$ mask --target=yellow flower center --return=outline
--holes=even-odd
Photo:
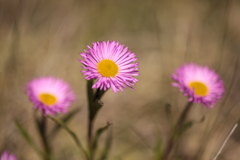
[[[189,85],[190,88],[194,90],[194,93],[199,96],[206,96],[208,92],[208,88],[207,87],[204,83],[198,82],[191,82]]]
[[[111,60],[107,59],[105,59],[100,62],[98,64],[97,68],[100,74],[105,77],[114,77],[118,72],[118,67],[116,63]]]
[[[57,102],[57,98],[56,97],[52,95],[47,93],[44,93],[39,96],[41,102],[44,103],[44,104],[49,106],[55,104]]]

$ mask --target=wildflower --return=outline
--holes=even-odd
[[[14,155],[9,153],[5,151],[4,151],[1,156],[0,160],[17,160],[15,156]]]
[[[27,95],[28,95],[31,102],[33,102],[35,108],[39,108],[41,110],[46,114],[50,114],[53,115],[56,113],[65,113],[72,102],[75,98],[75,96],[73,92],[68,84],[62,80],[51,77],[40,77],[42,78],[37,78],[32,80],[27,84],[26,89]]]
[[[86,53],[79,53],[84,60],[78,60],[84,65],[83,68],[87,70],[82,71],[83,75],[86,75],[85,79],[88,80],[93,79],[97,79],[96,83],[91,88],[98,88],[101,90],[106,90],[110,88],[115,92],[119,91],[123,91],[123,89],[127,86],[132,89],[135,84],[138,80],[132,76],[138,76],[138,63],[131,63],[137,60],[134,53],[131,53],[128,48],[123,45],[118,42],[112,41],[104,41],[102,42],[95,42],[92,47],[88,46],[88,50],[85,50]]]
[[[217,100],[222,98],[222,97],[224,93],[224,87],[223,82],[217,74],[212,70],[207,67],[203,66],[195,65],[197,64],[189,63],[191,64],[186,64],[178,68],[172,76],[172,79],[176,81],[175,83],[172,83],[173,86],[178,87],[181,92],[183,92],[184,95],[189,97],[189,101],[202,104],[207,108],[213,108]]]

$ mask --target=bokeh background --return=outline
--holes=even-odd
[[[200,105],[194,105],[188,118],[195,121],[195,125],[182,136],[173,154],[177,159],[192,160],[199,159],[208,160],[214,156],[234,124],[238,121],[240,114],[239,90],[240,78],[239,54],[240,50],[240,2],[236,0],[128,0],[11,0],[0,0],[0,151],[7,150],[13,153],[21,160],[39,160],[37,156],[20,135],[14,123],[14,119],[18,119],[41,146],[34,124],[32,106],[24,92],[24,88],[27,82],[33,78],[50,75],[61,78],[70,83],[78,98],[69,110],[80,107],[81,110],[68,125],[80,138],[83,144],[86,145],[87,108],[86,89],[86,82],[80,71],[82,65],[78,62],[79,54],[93,42],[107,40],[113,40],[118,41],[126,46],[137,55],[140,66],[140,75],[135,90],[127,89],[122,92],[114,93],[110,90],[103,96],[104,106],[99,113],[95,124],[95,128],[103,127],[108,121],[112,123],[113,135],[114,139],[109,160],[153,160],[154,150],[157,140],[161,137],[164,146],[169,135],[171,127],[177,119],[187,100],[177,89],[171,86],[171,75],[177,67],[187,62],[192,62],[202,65],[206,65],[217,71],[225,83],[226,93],[223,99],[212,109],[207,109]],[[70,136],[63,130],[57,135],[53,141],[54,152],[58,160],[77,160],[81,156]],[[220,156],[218,160],[237,160],[240,155],[239,137],[240,131],[240,126],[231,137]],[[170,105],[172,116],[167,116],[165,108]],[[103,135],[102,142],[106,139]]]

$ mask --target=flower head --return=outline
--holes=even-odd
[[[131,63],[137,60],[134,53],[130,52],[127,47],[125,47],[117,42],[113,41],[104,41],[102,42],[95,42],[92,47],[88,46],[88,50],[85,50],[85,53],[79,53],[84,60],[78,60],[84,65],[83,68],[87,70],[82,71],[83,75],[86,75],[85,79],[88,80],[93,79],[97,79],[96,83],[91,88],[98,88],[101,90],[106,90],[111,87],[114,92],[120,91],[127,86],[132,89],[135,84],[138,80],[132,76],[138,76],[138,63]]]
[[[5,151],[4,151],[1,156],[0,160],[17,160],[15,156]]]
[[[73,92],[68,84],[62,80],[51,77],[40,77],[42,78],[37,78],[32,80],[27,84],[26,88],[26,92],[29,97],[30,101],[34,103],[34,108],[38,108],[44,112],[45,114],[49,114],[53,115],[56,113],[65,113],[72,102],[75,98],[75,96]]]
[[[173,80],[177,81],[171,85],[178,87],[181,92],[183,92],[184,95],[189,97],[189,101],[202,104],[206,107],[209,108],[213,108],[214,105],[218,99],[221,99],[224,93],[224,87],[223,82],[217,74],[212,70],[207,67],[203,66],[195,65],[197,64],[189,63],[191,64],[186,64],[178,68],[172,76]]]

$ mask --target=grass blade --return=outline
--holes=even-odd
[[[52,116],[48,115],[47,117],[54,121],[55,123],[59,124],[62,128],[66,130],[74,140],[78,147],[83,153],[86,159],[89,160],[89,157],[87,153],[83,147],[80,141],[74,132],[67,127],[61,120],[59,120],[56,118]]]
[[[93,156],[96,150],[97,150],[99,137],[100,137],[102,133],[108,129],[111,124],[107,123],[107,125],[103,127],[98,129],[96,132],[93,143],[92,152]]]
[[[61,121],[65,124],[71,120],[80,110],[80,108],[77,108],[72,111],[68,113],[68,114],[61,118]],[[61,129],[61,125],[57,123],[56,122],[56,126],[52,129],[52,131],[49,136],[50,137],[54,137],[59,131]],[[51,139],[53,138],[49,138]]]
[[[158,140],[154,151],[155,155],[154,160],[158,160],[161,159],[162,155],[162,141],[160,137]]]
[[[27,142],[35,151],[40,157],[44,157],[44,155],[38,148],[33,140],[28,133],[23,127],[17,120],[15,120],[15,124],[23,137]]]
[[[108,136],[106,140],[105,147],[102,153],[102,155],[101,155],[99,160],[107,160],[109,152],[111,148],[112,140],[112,128],[109,132]]]

